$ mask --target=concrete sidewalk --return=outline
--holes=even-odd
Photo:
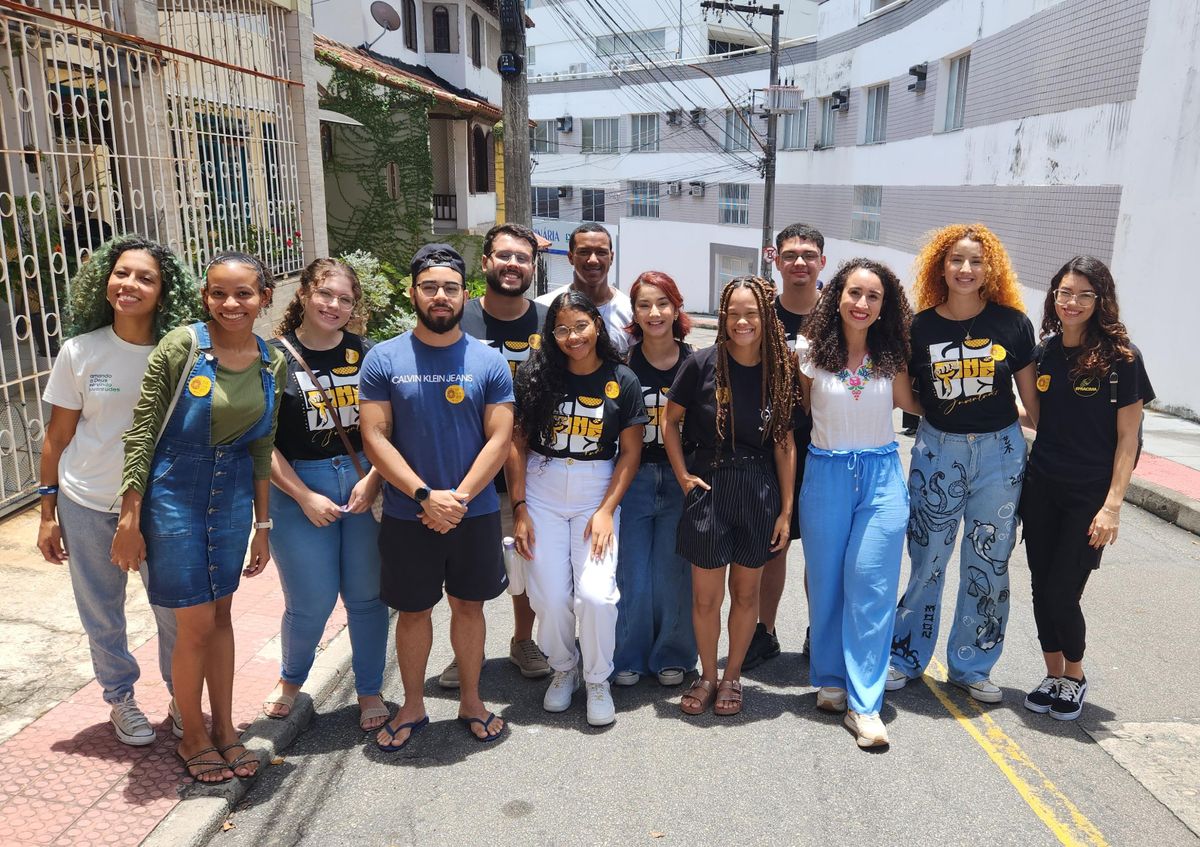
[[[87,644],[77,617],[66,569],[44,563],[34,546],[38,512],[30,510],[0,522],[0,592],[9,597],[0,630],[6,648],[0,658],[0,766],[6,778],[0,786],[0,846],[25,844],[134,845],[151,835],[153,844],[177,845],[205,837],[243,795],[246,786],[235,782],[219,788],[192,787],[174,753],[175,745],[166,717],[167,693],[158,677],[153,623],[140,581],[131,578],[128,607],[131,645],[144,670],[136,696],[160,734],[156,745],[130,748],[114,739],[97,683],[92,678]],[[274,568],[262,575],[243,582],[233,606],[238,656],[234,701],[235,717],[248,729],[252,747],[268,762],[296,736],[312,713],[313,701],[302,695],[289,722],[260,720],[260,704],[278,676],[278,636],[283,600]],[[1146,416],[1144,452],[1127,499],[1200,536],[1200,424],[1151,411]],[[306,690],[318,701],[347,668],[349,653],[344,635],[320,656]],[[340,604],[324,634],[325,645],[345,627]]]

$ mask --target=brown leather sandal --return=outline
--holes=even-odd
[[[701,678],[696,680],[682,696],[680,703],[681,712],[691,715],[698,715],[704,713],[712,703],[715,695],[715,687],[713,682]]]
[[[738,714],[742,709],[742,686],[740,680],[723,680],[718,684],[716,699],[713,708],[714,714],[721,716],[732,716]]]

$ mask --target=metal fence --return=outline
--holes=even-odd
[[[286,11],[276,6],[247,0],[171,0],[119,3],[115,0],[0,0],[0,254],[0,494],[0,513],[28,499],[36,487],[41,446],[48,412],[40,397],[61,339],[61,319],[73,275],[96,246],[115,234],[139,232],[167,244],[199,272],[215,252],[239,248],[259,255],[277,275],[296,272],[302,267],[301,205],[290,90],[293,85],[285,40]]]

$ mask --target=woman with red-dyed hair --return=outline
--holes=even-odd
[[[660,424],[668,393],[681,364],[691,355],[691,347],[683,341],[692,326],[675,281],[665,273],[647,270],[636,279],[630,293],[635,318],[626,330],[635,342],[629,353],[629,366],[638,377],[650,419],[646,426],[640,467],[622,502],[617,578],[620,595],[614,660],[616,685],[635,685],[644,674],[654,673],[661,685],[677,686],[696,665],[697,653],[691,617],[690,566],[676,551],[676,529],[683,510],[683,496],[666,455]]]

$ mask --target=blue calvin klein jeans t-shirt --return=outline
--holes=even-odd
[[[375,346],[366,354],[360,375],[360,396],[363,401],[390,401],[393,418],[391,442],[421,479],[432,489],[454,489],[466,475],[486,442],[482,421],[486,405],[514,402],[513,385],[508,365],[499,353],[466,334],[457,342],[447,347],[430,347],[409,332]],[[384,497],[384,512],[394,518],[417,520],[421,509],[411,497],[387,484]],[[499,498],[490,480],[468,505],[468,518],[499,511]]]

